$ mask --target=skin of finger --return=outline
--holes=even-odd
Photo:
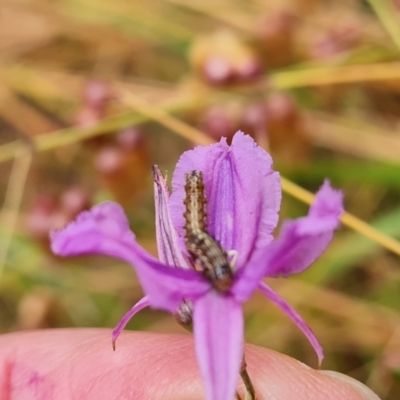
[[[194,354],[193,338],[189,335],[167,335],[124,331],[117,343],[117,348],[114,353],[111,346],[111,331],[104,329],[59,329],[7,334],[0,337],[0,398],[6,400],[64,400],[69,399],[126,400],[130,399],[165,400],[204,399],[204,393]],[[245,350],[249,373],[255,385],[259,400],[274,399],[284,400],[288,399],[359,400],[363,398],[349,386],[316,371],[293,359],[270,350],[250,345]]]
[[[320,372],[334,379],[344,382],[352,387],[358,391],[367,400],[380,400],[380,398],[370,389],[366,386],[364,385],[360,382],[349,376],[340,373],[336,371],[333,371],[325,370]]]

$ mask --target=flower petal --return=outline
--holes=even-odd
[[[309,341],[313,347],[317,354],[318,360],[320,365],[324,357],[323,350],[317,339],[312,331],[296,311],[275,292],[269,286],[262,282],[259,282],[258,288],[263,294],[283,311],[299,328],[306,336]]]
[[[174,312],[178,307],[183,298],[194,299],[203,294],[210,286],[201,275],[194,271],[171,267],[161,263],[152,256],[137,243],[133,234],[129,229],[129,225],[122,209],[117,203],[107,202],[98,205],[87,211],[80,214],[75,221],[62,230],[51,232],[52,251],[56,254],[64,256],[87,254],[104,254],[124,260],[134,266],[142,286],[152,306]]]
[[[287,221],[283,224],[279,237],[266,248],[255,251],[250,261],[238,277],[232,289],[238,301],[244,301],[248,299],[256,288],[257,284],[264,276],[275,277],[281,275],[285,276],[295,273],[300,273],[311,265],[325,250],[332,239],[334,230],[338,227],[340,216],[343,212],[342,193],[331,188],[330,183],[326,180],[318,192],[307,216],[293,221]]]
[[[234,396],[243,355],[243,323],[243,313],[241,305],[235,301],[232,297],[220,295],[214,291],[211,291],[204,296],[198,299],[194,304],[193,324],[195,341],[195,345],[198,362],[205,386],[207,400],[229,400],[234,398]]]
[[[307,216],[293,221],[288,221],[283,224],[280,235],[274,243],[269,247],[268,264],[265,275],[275,277],[281,275],[285,276],[296,273],[300,273],[311,265],[326,249],[333,237],[333,232],[339,225],[339,219],[343,211],[343,197],[342,193],[331,188],[329,181],[325,181],[323,185],[318,192]]]
[[[122,331],[125,327],[129,321],[136,313],[149,306],[150,306],[150,302],[148,296],[145,296],[134,305],[121,319],[118,323],[117,325],[112,332],[112,342],[114,350],[115,350],[115,343],[119,336]]]
[[[259,147],[250,136],[245,135],[241,132],[237,132],[233,138],[232,145],[228,146],[224,138],[218,143],[206,147],[198,146],[193,150],[185,152],[181,157],[176,167],[172,181],[173,192],[170,198],[170,204],[171,216],[179,235],[183,236],[184,217],[184,209],[183,200],[185,195],[184,190],[185,174],[193,169],[202,171],[206,188],[208,223],[208,232],[217,239],[226,250],[235,249],[238,253],[237,268],[244,266],[255,248],[264,247],[272,240],[272,233],[277,223],[281,197],[281,190],[279,174],[272,171],[272,159],[263,149]]]
[[[168,189],[166,181],[158,167],[154,165],[153,168],[154,183],[155,205],[156,231],[158,254],[161,261],[169,265],[188,269],[190,268],[187,262],[183,256],[178,243],[178,236],[171,219],[168,206],[169,196]]]

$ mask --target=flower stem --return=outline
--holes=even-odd
[[[243,359],[240,374],[242,379],[245,386],[246,391],[245,396],[245,400],[256,400],[255,390],[250,377],[247,371],[246,367],[247,365],[245,361],[245,357],[243,354]]]

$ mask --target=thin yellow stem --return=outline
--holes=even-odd
[[[313,68],[305,69],[301,70],[285,71],[278,72],[271,74],[267,81],[273,88],[280,89],[285,89],[297,87],[314,86],[321,86],[335,84],[341,84],[359,82],[390,80],[396,80],[400,79],[400,63],[395,62],[393,63],[383,63],[369,64],[350,66],[340,66]]]
[[[100,120],[97,124],[92,127],[88,128],[71,127],[36,136],[31,140],[31,144],[35,152],[45,151],[81,142],[92,137],[113,133],[117,130],[130,125],[139,124],[145,122],[149,119],[144,113],[139,114],[136,112],[129,111],[117,115],[113,115]],[[192,101],[186,99],[185,101],[181,100],[163,106],[170,112],[178,112],[193,107],[203,102],[195,99]],[[15,141],[0,146],[0,163],[12,159],[19,146],[19,142]]]
[[[361,220],[350,213],[344,212],[341,218],[342,223],[348,227],[360,233],[398,255],[400,255],[400,242],[393,238],[377,230],[367,223]],[[313,194],[304,189],[283,177],[281,177],[282,187],[284,192],[308,204],[311,204],[314,198]]]
[[[211,18],[231,26],[249,33],[254,33],[253,20],[253,16],[244,14],[242,10],[232,10],[232,3],[229,8],[226,4],[220,4],[210,3],[211,7],[205,2],[199,2],[176,0],[168,0],[168,3],[181,6],[197,12],[207,16]],[[222,7],[223,7],[224,12],[220,12]]]
[[[398,13],[392,0],[367,0],[372,9],[374,10],[382,24],[392,39],[396,46],[400,49],[400,21],[398,17]]]
[[[82,128],[74,127],[57,130],[49,133],[38,135],[31,140],[31,144],[35,152],[45,151],[80,142],[86,139],[96,136],[113,132],[117,129],[131,124],[143,122],[145,118],[133,112],[126,112],[118,115],[107,117],[99,121],[99,123],[90,128]],[[13,158],[15,153],[20,145],[18,140],[0,146],[0,162],[4,162]]]
[[[215,142],[208,136],[196,129],[167,113],[164,109],[154,106],[143,99],[125,90],[121,90],[122,95],[121,100],[124,104],[131,107],[146,116],[158,122],[186,139],[201,145],[208,145]]]
[[[16,151],[13,165],[8,184],[6,195],[0,217],[0,231],[1,235],[0,246],[0,282],[3,273],[8,254],[15,228],[26,182],[27,177],[32,159],[32,150],[26,144],[20,144]]]

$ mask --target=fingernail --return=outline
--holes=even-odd
[[[335,371],[321,370],[320,372],[329,377],[336,380],[344,383],[354,389],[358,393],[366,400],[381,400],[373,391],[363,384],[355,379],[348,376]]]

